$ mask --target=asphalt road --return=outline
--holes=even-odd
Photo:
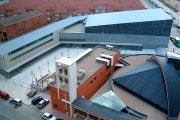
[[[158,8],[148,0],[141,0],[142,3],[144,7],[148,9],[151,9]]]
[[[8,101],[6,101],[0,98],[0,120],[42,120],[42,117],[41,119],[42,112],[36,108],[32,106],[28,106],[24,104],[21,106],[17,108],[15,108],[13,104],[12,104]]]
[[[180,28],[176,28],[173,24],[171,31],[171,36],[176,36],[180,37]]]

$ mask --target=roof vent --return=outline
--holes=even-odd
[[[110,66],[110,60],[99,57],[97,57],[96,60],[97,62],[102,63],[106,63],[106,66]]]
[[[77,80],[82,80],[85,76],[85,70],[79,69],[79,71],[77,73]]]
[[[113,49],[114,47],[115,46],[107,45],[105,46],[109,48],[109,49]]]

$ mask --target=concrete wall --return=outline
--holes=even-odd
[[[9,55],[8,53],[4,55],[3,54],[4,60],[5,61],[0,61],[0,64],[4,64],[6,65],[1,65],[1,69],[3,69],[8,72],[9,72],[15,69],[31,60],[40,55],[46,52],[51,49],[60,44],[59,41],[59,33],[60,29],[59,31],[53,33],[53,36],[51,36],[37,43],[22,50],[16,53]],[[50,40],[50,39],[54,39],[52,41],[45,44],[39,47],[39,45],[40,45]],[[17,56],[20,55],[21,55],[22,53],[23,55],[18,58],[14,60],[11,59]],[[37,47],[36,49],[32,50],[32,48],[34,48]],[[27,53],[25,52],[30,51]],[[23,54],[24,52],[25,54]]]

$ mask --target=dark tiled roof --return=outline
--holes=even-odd
[[[74,107],[75,108],[82,110],[89,113],[89,114],[96,115],[99,117],[108,119],[113,120],[140,120],[140,119],[136,117],[125,113],[119,112],[117,112],[117,111],[106,107],[90,101],[82,98],[77,98],[72,104]]]
[[[123,87],[129,90],[137,95],[161,108],[162,109],[167,110],[167,100],[165,88],[163,77],[160,67],[154,63],[150,62],[146,62],[146,63],[133,70],[129,72],[124,74],[124,75],[114,79],[114,82]]]
[[[164,77],[165,81],[167,94],[168,102],[168,119],[173,119],[177,117],[178,117],[180,110],[180,79],[173,65],[174,64],[168,63],[167,58],[163,57],[153,57],[149,60],[153,61],[158,62],[161,67]]]
[[[54,11],[56,13],[67,13],[69,9],[76,9],[76,12],[79,13],[88,13],[95,8],[96,5],[107,5],[107,11],[111,12],[115,11],[130,10],[145,9],[140,1],[141,0],[120,0],[122,1],[116,0],[77,0],[42,0],[9,0],[11,1],[7,3],[0,7],[0,13],[4,13],[7,10],[13,10],[13,13],[22,13],[26,11],[26,9],[39,9],[43,11],[45,11],[49,9]]]
[[[39,10],[35,10],[33,11],[32,11],[24,13],[14,16],[6,18],[0,20],[0,23],[6,26],[11,25],[20,21],[26,20],[27,19],[32,18],[36,16],[38,16],[44,14],[45,14],[45,13]]]

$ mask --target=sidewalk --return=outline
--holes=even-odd
[[[1,79],[0,82],[0,88],[1,90],[6,92],[12,97],[16,97],[22,100],[23,102],[24,103],[28,105],[30,105],[31,101],[31,99],[30,99],[25,95],[31,90],[29,89],[24,87],[19,84],[16,83],[10,80],[5,79]]]

